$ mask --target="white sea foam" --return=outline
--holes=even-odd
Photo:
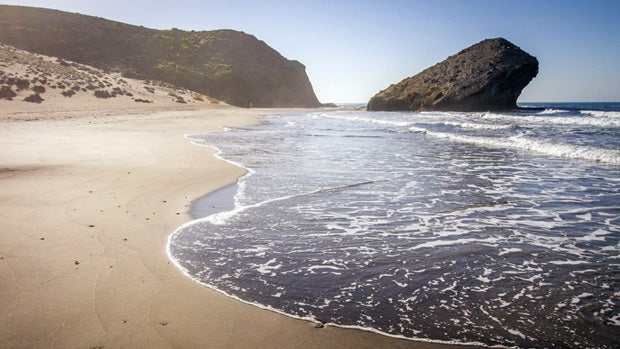
[[[406,121],[393,120],[372,118],[355,116],[351,116],[336,114],[323,114],[320,116],[327,118],[332,118],[346,120],[356,122],[362,122],[371,123],[389,126],[403,126],[401,127],[409,126],[414,124],[414,122]]]
[[[510,148],[525,150],[561,158],[576,159],[605,163],[616,165],[620,165],[620,150],[563,144],[530,138],[523,135],[518,135],[505,138],[483,137],[464,135],[454,133],[433,131],[418,125],[417,121],[388,120],[366,117],[339,115],[327,115],[323,117],[342,119],[355,122],[364,122],[403,127],[408,127],[410,132],[427,134],[436,137],[472,144],[487,146]],[[620,127],[620,118],[614,119],[606,117],[555,117],[525,116],[495,113],[474,114],[478,117],[508,121],[517,125],[524,122],[578,125],[611,126]],[[478,123],[462,121],[442,121],[444,124],[463,128],[497,130],[509,129],[513,125],[500,124]],[[561,110],[552,110],[556,113]]]
[[[254,170],[245,166],[242,164],[229,159],[223,156],[220,148],[210,144],[205,144],[203,140],[196,135],[185,134],[185,138],[189,139],[193,144],[214,149],[217,152],[213,155],[218,159],[229,163],[236,167],[241,168],[247,172],[237,180],[237,191],[234,197],[235,207],[241,207],[241,200],[246,187],[247,178],[254,174]],[[234,210],[229,213],[225,212],[219,213],[217,215],[211,216],[213,220],[222,223],[233,215],[239,212]],[[229,128],[223,127],[226,132]]]
[[[497,113],[486,113],[480,115],[483,119],[490,120],[498,120],[506,122],[511,122],[517,124],[527,123],[536,124],[568,125],[585,126],[612,127],[620,127],[620,118],[602,117],[600,115],[584,114],[581,116],[545,116],[549,114],[525,115],[517,115]]]
[[[258,167],[256,174],[243,180],[244,194],[236,202],[235,210],[184,228],[185,237],[170,243],[179,251],[197,251],[200,258],[179,254],[180,263],[171,258],[184,273],[199,282],[235,298],[262,299],[261,303],[245,302],[297,318],[314,319],[313,314],[334,314],[334,319],[343,318],[340,309],[358,306],[365,309],[364,315],[352,319],[353,327],[400,338],[415,339],[419,335],[430,335],[424,328],[440,328],[436,338],[448,339],[442,343],[454,343],[449,338],[459,338],[454,323],[466,333],[490,333],[494,336],[469,336],[490,343],[514,344],[523,338],[526,347],[533,341],[530,317],[538,315],[530,305],[535,300],[551,309],[561,309],[568,315],[552,326],[563,336],[580,305],[605,299],[599,296],[589,299],[590,285],[611,288],[609,280],[599,283],[592,274],[604,276],[619,266],[599,262],[597,255],[603,254],[607,263],[617,250],[609,235],[617,220],[608,205],[600,201],[586,207],[578,205],[597,199],[588,192],[590,182],[600,192],[617,184],[599,181],[611,172],[608,166],[576,166],[544,157],[503,158],[498,151],[455,146],[446,141],[427,142],[421,135],[397,134],[398,140],[410,141],[423,150],[413,154],[390,146],[369,162],[360,162],[351,151],[324,150],[341,162],[330,166],[315,165],[309,156],[311,185],[301,185],[291,178],[272,184],[267,178],[269,193],[252,184],[265,176]],[[335,133],[367,130],[395,135],[393,131],[414,128],[433,137],[488,147],[512,148],[547,154],[517,144],[532,139],[536,132],[513,136],[514,132],[468,125],[485,124],[485,120],[466,121],[459,115],[425,115],[427,123],[386,112],[389,123],[357,119],[351,121],[390,126],[386,127],[358,126],[324,119],[311,120]],[[353,181],[367,166],[389,184],[374,186],[366,197],[355,196],[368,191],[350,185],[326,185],[328,172]],[[337,287],[337,294],[312,296],[288,307],[291,297],[295,297],[296,276],[303,276],[304,281],[325,280]],[[581,272],[572,278],[586,282],[568,281],[560,286],[567,290],[566,297],[558,300],[546,299],[546,286],[558,287],[551,276],[556,270]],[[269,151],[259,153],[261,165],[285,168],[283,157],[268,157]],[[231,152],[237,157],[242,146],[257,147],[251,133]],[[611,307],[597,309],[594,315],[609,323]],[[449,298],[429,304],[428,294],[448,293]],[[395,294],[385,299],[374,291],[379,284]],[[356,164],[353,170],[341,171],[340,167],[351,158]],[[524,285],[511,290],[498,290],[498,284]],[[446,123],[468,130],[441,131]],[[350,281],[350,275],[362,272],[359,285]],[[549,145],[562,142],[562,138],[541,138]],[[304,152],[312,148],[312,140],[302,139]],[[282,124],[290,134],[293,124],[283,119]],[[502,324],[502,331],[495,331],[489,322]],[[253,297],[264,292],[273,301]],[[326,168],[326,173],[316,176],[315,168]],[[374,314],[375,308],[385,308],[390,311]],[[286,204],[268,205],[273,202],[289,199]],[[481,291],[486,295],[483,302],[477,302]],[[242,219],[229,220],[243,211]],[[295,120],[304,126],[309,118]],[[329,142],[321,142],[319,149],[327,148]],[[289,258],[299,262],[291,269]],[[256,276],[237,280],[242,274]],[[466,275],[468,283],[461,283],[462,274]],[[179,263],[194,271],[192,276]],[[376,182],[360,181],[357,186]],[[375,169],[371,161],[382,165]],[[317,183],[325,188],[315,190]]]
[[[547,262],[550,264],[559,265],[573,265],[588,264],[588,262],[583,260],[566,260],[564,261],[551,261]]]
[[[547,114],[555,114],[564,113],[568,112],[568,110],[560,109],[546,108],[548,109],[545,109],[541,112],[537,113],[540,114],[544,115]]]
[[[597,229],[597,230],[589,234],[582,237],[577,238],[576,240],[581,241],[604,241],[606,240],[606,236],[611,235],[611,232],[601,229]]]
[[[276,258],[272,258],[267,262],[262,264],[258,264],[250,265],[254,267],[255,267],[258,272],[262,274],[268,274],[275,275],[274,272],[282,267],[282,263],[277,263],[277,259]]]
[[[605,127],[620,127],[620,112],[616,111],[602,111],[588,110],[580,111],[581,115],[571,116],[570,115],[560,116],[563,114],[567,114],[571,111],[562,109],[545,109],[544,111],[534,114],[512,114],[491,112],[477,113],[435,112],[431,112],[390,114],[382,118],[365,117],[342,114],[321,114],[320,117],[339,119],[357,122],[362,122],[394,126],[406,127],[415,125],[420,122],[441,120],[442,119],[447,119],[442,122],[453,126],[467,128],[496,130],[508,128],[524,123],[532,123],[566,125],[585,125]],[[497,120],[509,123],[511,125],[484,124],[474,123],[466,120],[477,120],[475,119],[488,120]],[[459,121],[451,121],[454,119],[459,119]]]
[[[502,256],[511,253],[518,253],[524,251],[520,248],[503,248],[501,252],[497,255]]]
[[[620,118],[620,112],[618,111],[606,111],[588,110],[584,110],[580,112],[582,113],[581,114],[589,115],[597,117],[610,118]]]
[[[591,221],[592,219],[592,214],[588,212],[588,213],[581,215],[575,215],[575,217],[576,217],[583,220],[587,221]]]
[[[606,163],[614,165],[620,165],[620,150],[598,148],[555,143],[529,138],[522,135],[518,135],[505,139],[486,137],[469,136],[451,133],[437,132],[426,131],[427,135],[459,142],[485,146],[519,149],[557,157],[572,159],[578,159]]]
[[[409,248],[409,250],[416,250],[424,248],[433,248],[443,246],[460,245],[464,245],[476,243],[485,244],[492,244],[496,243],[500,240],[495,237],[490,237],[483,239],[470,238],[451,240],[436,240],[425,242]]]
[[[583,293],[573,298],[571,301],[572,304],[576,304],[580,303],[583,298],[587,298],[593,296],[593,294],[591,293]]]
[[[341,268],[336,266],[328,265],[314,265],[306,268],[306,270],[312,274],[319,272],[323,273],[324,272],[330,272],[338,275],[337,271],[339,271],[343,269]]]
[[[518,135],[510,138],[517,148],[529,150],[544,154],[560,157],[574,159],[580,159],[599,162],[607,163],[615,165],[620,165],[620,150],[606,149],[583,146],[578,146],[565,144],[553,143],[545,141],[532,139],[521,135]]]
[[[428,130],[424,128],[413,126],[412,125],[409,129],[410,132],[415,133],[426,133]]]
[[[376,181],[363,181],[339,186],[329,187],[325,187],[305,192],[277,197],[248,205],[244,205],[237,203],[235,208],[233,210],[217,213],[201,219],[215,225],[223,225],[227,223],[230,218],[249,209],[255,208],[272,203],[286,200],[298,197],[310,195],[324,192],[335,191],[367,184],[373,183]],[[247,181],[239,180],[239,186],[240,190]],[[250,171],[242,179],[255,172],[254,171]],[[344,229],[340,227],[333,226],[334,229]],[[351,233],[347,228],[347,233]]]
[[[452,126],[466,129],[489,130],[498,130],[511,129],[512,125],[486,124],[466,122],[453,122],[448,121],[444,122],[444,124]]]
[[[408,286],[408,284],[399,282],[396,280],[392,280],[396,285],[402,288],[404,288]]]

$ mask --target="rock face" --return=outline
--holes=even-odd
[[[262,41],[246,33],[230,30],[205,31],[155,30],[83,15],[53,10],[15,6],[0,5],[0,41],[23,50],[61,58],[113,72],[117,71],[130,78],[158,80],[196,91],[237,106],[247,107],[251,104],[255,107],[316,107],[320,106],[302,64],[285,58]]]
[[[482,41],[417,74],[387,88],[371,98],[367,106],[368,110],[383,111],[418,111],[427,110],[450,111],[486,111],[507,110],[516,108],[516,101],[522,90],[538,73],[538,60],[503,38],[496,38]]]

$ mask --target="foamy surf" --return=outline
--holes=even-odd
[[[427,135],[446,139],[458,142],[467,143],[483,146],[507,148],[529,151],[536,153],[543,154],[555,157],[605,163],[612,165],[620,165],[620,150],[608,149],[603,149],[592,147],[553,143],[534,139],[528,137],[520,134],[503,139],[497,138],[475,137],[450,133],[432,132],[424,130]],[[413,132],[420,132],[419,127]]]
[[[620,170],[612,158],[603,161],[604,153],[618,157],[618,129],[593,123],[567,123],[574,118],[610,118],[606,116],[579,116],[579,112],[561,108],[545,113],[520,111],[510,114],[468,113],[397,113],[335,112],[271,117],[261,126],[202,136],[202,140],[221,149],[221,157],[250,169],[253,175],[242,177],[234,211],[185,224],[171,236],[168,251],[175,264],[195,280],[245,302],[291,316],[336,326],[364,329],[394,337],[448,343],[469,343],[502,347],[548,347],[577,346],[609,348],[617,346],[619,302],[613,287],[619,280],[620,212],[619,201]],[[547,122],[545,118],[563,118],[562,123]]]

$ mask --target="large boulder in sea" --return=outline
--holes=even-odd
[[[287,59],[264,42],[251,35],[234,30],[186,31],[173,28],[169,30],[156,30],[90,16],[47,9],[4,5],[0,5],[0,41],[20,49],[85,64],[108,71],[117,71],[128,77],[162,81],[211,96],[236,106],[246,107],[251,104],[255,107],[320,107],[319,103],[306,73],[305,66],[297,61]]]
[[[516,102],[522,90],[538,74],[538,63],[537,59],[502,37],[482,41],[415,75],[390,86],[370,99],[367,108],[374,111],[420,111],[427,110],[450,111],[487,111],[508,110],[516,108]]]

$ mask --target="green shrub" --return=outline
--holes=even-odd
[[[37,93],[35,93],[25,98],[24,101],[34,103],[40,103],[45,100]]]
[[[109,91],[105,90],[96,90],[95,89],[94,94],[97,98],[110,98],[115,97],[115,94],[111,94]]]
[[[46,91],[46,90],[44,86],[43,86],[38,85],[31,88],[32,91],[39,94],[47,92]]]
[[[31,82],[25,79],[16,79],[15,84],[16,85],[18,89],[23,90],[27,89],[29,87],[30,83]]]
[[[0,87],[0,99],[12,100],[13,98],[17,96],[17,94],[12,90],[10,86],[9,86],[3,85],[5,86]]]

